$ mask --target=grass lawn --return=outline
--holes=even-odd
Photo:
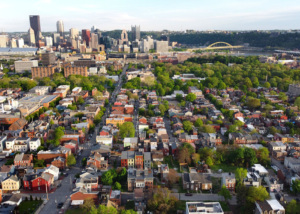
[[[81,214],[86,212],[80,208],[75,208],[77,209],[70,209],[66,210],[65,214]]]
[[[21,202],[21,203],[19,207],[19,213],[21,214],[25,214],[34,213],[42,203],[44,201],[25,201]]]
[[[224,173],[225,172],[235,172],[235,170],[239,167],[235,166],[226,164],[217,164],[219,165],[215,165],[211,166],[211,169],[215,171],[219,171],[217,170],[222,169]]]

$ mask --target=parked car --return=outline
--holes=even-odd
[[[57,208],[60,209],[63,207],[64,203],[60,202],[62,203],[58,203]]]
[[[192,196],[194,194],[190,193],[185,193],[185,196]]]

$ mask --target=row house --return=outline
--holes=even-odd
[[[2,181],[2,190],[5,191],[12,191],[19,190],[21,186],[21,182],[19,178],[15,175],[11,175],[13,176],[8,177],[6,180]]]
[[[100,187],[99,180],[98,176],[87,172],[86,173],[79,175],[81,176],[77,179],[75,184],[76,188],[84,188],[90,191],[95,191],[99,189]]]
[[[54,158],[52,162],[51,161],[51,165],[54,165],[55,166],[61,170],[65,169],[67,164],[66,163],[66,159],[62,157],[58,156],[59,157]]]
[[[15,158],[14,159],[14,165],[17,167],[26,167],[33,166],[33,156],[32,154],[28,154],[20,153],[21,154],[16,154]]]
[[[153,173],[151,169],[147,170],[131,169],[129,170],[128,171],[127,181],[128,187],[128,191],[132,191],[135,189],[142,189],[145,191],[152,190],[153,188]]]
[[[25,190],[40,191],[50,191],[54,182],[54,175],[48,172],[44,172],[39,175],[40,174],[25,174],[23,180],[23,187]]]
[[[41,142],[39,138],[34,138],[30,139],[29,143],[29,147],[30,151],[37,151],[38,147],[41,146]]]
[[[290,143],[294,142],[294,137],[287,135],[283,135],[279,133],[276,133],[274,136],[274,140],[277,141],[279,141],[283,143]]]
[[[224,173],[222,174],[222,178],[221,183],[223,187],[223,184],[226,188],[227,189],[231,191],[235,191],[236,182],[235,175],[231,173]]]
[[[135,164],[134,162],[135,160],[135,152],[133,151],[122,151],[121,158],[121,167],[126,167],[127,169],[130,168],[134,168]]]
[[[215,133],[201,133],[200,136],[201,141],[204,141],[208,143],[209,144],[216,145],[220,145],[222,144],[222,140],[219,134]]]
[[[145,170],[153,168],[151,166],[152,163],[151,160],[151,152],[144,152],[144,166]]]
[[[101,170],[106,170],[108,167],[108,163],[106,159],[105,161],[105,158],[100,154],[102,153],[96,152],[91,156],[90,156],[88,160],[87,161],[87,167],[96,168],[94,169]]]
[[[138,145],[138,139],[137,137],[134,137],[130,138],[124,138],[124,148],[129,147],[127,148],[133,149],[137,149]]]
[[[210,177],[208,174],[192,173],[183,173],[182,176],[182,184],[184,189],[192,191],[205,190],[211,190],[212,188],[212,182]]]

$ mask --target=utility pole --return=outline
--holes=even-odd
[[[48,195],[47,183],[46,185],[45,183],[46,187],[47,200],[49,200]]]

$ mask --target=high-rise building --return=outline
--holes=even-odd
[[[134,25],[136,26],[131,26],[132,41],[139,40],[140,40],[141,36],[140,38],[140,26],[138,26]]]
[[[54,45],[58,45],[60,41],[60,34],[58,33],[53,33],[53,43]]]
[[[24,40],[25,39],[21,38],[17,40],[18,46],[19,48],[23,48],[24,46]]]
[[[125,29],[123,30],[122,30],[120,42],[121,45],[126,44],[127,44],[128,40],[128,35]]]
[[[73,40],[71,39],[75,39],[79,36],[79,32],[78,29],[74,28],[71,28],[70,31],[70,39]]]
[[[55,64],[55,53],[53,52],[45,52],[47,53],[43,53],[41,57],[41,61],[42,65],[46,66]]]
[[[35,41],[37,44],[40,37],[41,30],[40,23],[40,16],[38,15],[31,15],[29,16],[30,20],[30,26],[33,30],[35,35]]]
[[[155,49],[157,53],[164,53],[168,52],[168,41],[156,41],[155,44]]]
[[[10,40],[10,44],[11,48],[17,48],[17,40],[14,38],[13,38]]]
[[[85,41],[86,46],[89,47],[89,44],[91,39],[90,30],[86,29],[83,29],[82,32],[82,40]]]
[[[64,36],[64,25],[62,20],[58,20],[60,21],[57,21],[56,26],[57,24],[57,33],[61,34],[60,35],[60,36]]]
[[[35,37],[34,30],[30,27],[29,31],[28,32],[28,42],[30,46],[36,45],[35,44]]]
[[[45,42],[47,47],[52,47],[53,45],[53,41],[52,37],[45,37]]]
[[[8,43],[9,39],[8,41],[8,35],[0,35],[0,47],[7,47]]]
[[[98,35],[96,33],[92,33],[91,36],[91,48],[93,49],[97,49],[98,47]]]

